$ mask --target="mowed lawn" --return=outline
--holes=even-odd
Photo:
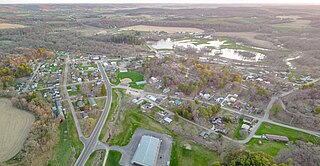
[[[216,162],[219,161],[219,155],[218,153],[211,150],[198,144],[185,140],[183,137],[179,136],[175,136],[174,138],[174,142],[172,146],[171,158],[170,162],[170,166],[185,166],[189,165],[196,166],[200,166],[211,165]],[[191,150],[186,149],[184,145],[187,144],[191,145]]]
[[[276,156],[281,150],[287,148],[287,147],[286,143],[277,142],[273,141],[264,140],[260,139],[256,138],[253,138],[245,145],[246,149],[253,152],[258,152],[258,151],[266,153],[272,156]],[[260,146],[258,143],[259,140],[263,141],[262,142],[262,144]]]
[[[122,154],[120,152],[112,150],[110,150],[108,154],[108,156],[105,166],[120,166],[119,162],[121,158]]]
[[[136,110],[128,110],[126,111],[124,116],[125,116],[121,123],[122,132],[119,134],[111,138],[109,144],[114,145],[123,146],[127,145],[130,141],[130,140],[136,129],[140,127],[141,128],[158,132],[163,133],[170,134],[170,132],[165,128],[159,124],[159,123],[144,115],[142,113],[139,109],[134,109]]]
[[[284,136],[288,137],[290,141],[302,140],[318,144],[320,144],[320,138],[306,133],[295,130],[289,128],[283,127],[265,122],[263,122],[256,133],[256,135],[271,134]]]
[[[144,77],[141,73],[134,71],[130,71],[121,73],[119,71],[117,78],[118,76],[118,80],[125,79],[123,78],[128,78],[132,80],[131,84],[130,82],[130,87],[138,89],[141,89],[145,86],[143,85],[136,85],[136,82],[143,81],[144,81]]]

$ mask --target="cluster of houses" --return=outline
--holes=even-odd
[[[248,133],[252,131],[251,130],[253,127],[254,123],[251,119],[245,118],[243,120],[243,124],[241,126],[241,130],[248,132]]]
[[[76,63],[71,63],[70,65],[73,70],[71,73],[71,79],[73,83],[86,81],[88,82],[90,80],[98,80],[100,76],[99,77],[99,73],[98,69],[84,62],[82,66],[84,66],[88,69],[86,71],[84,68],[80,68],[78,64]],[[76,71],[80,71],[79,75],[78,76]]]
[[[294,82],[298,83],[296,84],[303,84],[307,83],[311,81],[311,76],[302,76]]]
[[[228,134],[228,130],[229,132],[228,128],[225,127],[226,123],[223,119],[222,117],[215,117],[210,120],[210,121],[213,126],[211,129],[212,130],[218,133],[225,134],[225,135]]]
[[[53,107],[52,108],[52,112],[54,116],[60,118],[62,120],[64,120],[65,108],[64,110],[61,102],[61,98],[59,90],[57,87],[54,87],[52,88],[47,92],[45,92],[43,97],[48,97],[48,93],[50,93],[52,96],[52,100],[54,103]]]

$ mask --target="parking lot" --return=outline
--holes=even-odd
[[[161,140],[160,151],[158,157],[157,165],[166,165],[167,161],[170,161],[170,157],[172,146],[172,137],[168,135],[155,132],[138,128],[135,132],[131,139],[129,144],[125,146],[121,147],[117,146],[112,146],[111,145],[110,150],[114,150],[118,151],[122,153],[122,156],[120,160],[120,165],[128,166],[131,165],[131,161],[140,141],[141,137],[144,135],[152,136],[160,139]]]

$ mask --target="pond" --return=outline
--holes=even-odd
[[[265,55],[261,53],[257,52],[250,51],[238,49],[234,49],[228,48],[220,49],[221,46],[225,46],[226,45],[226,41],[222,40],[206,40],[196,39],[192,40],[192,39],[181,40],[175,41],[170,38],[166,38],[168,39],[163,39],[156,42],[154,42],[150,43],[151,47],[158,50],[165,49],[172,49],[175,47],[196,48],[194,49],[200,50],[204,48],[208,48],[212,50],[211,51],[210,55],[213,56],[219,56],[225,58],[247,62],[257,62],[265,58]],[[252,47],[252,48],[256,49],[265,50],[256,47]]]
[[[179,47],[191,47],[199,50],[206,47],[211,47],[218,48],[222,45],[223,45],[225,41],[214,40],[200,43],[200,41],[194,41],[190,39],[177,41],[174,41],[170,38],[166,38],[168,39],[161,39],[161,40],[156,42],[151,45],[154,49],[173,49],[173,48],[178,46]]]
[[[224,58],[228,58],[229,59],[242,61],[249,62],[257,62],[261,60],[265,57],[265,55],[260,53],[254,52],[245,51],[241,50],[229,49],[222,49],[220,50],[212,50],[211,55],[215,56],[219,56]],[[252,55],[249,55],[250,54]]]

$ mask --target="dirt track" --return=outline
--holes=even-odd
[[[35,119],[33,115],[27,112],[21,110],[15,107],[13,107],[11,102],[9,99],[1,98],[0,99],[0,154],[0,162],[6,161],[14,156],[21,150],[31,128],[34,120]]]

